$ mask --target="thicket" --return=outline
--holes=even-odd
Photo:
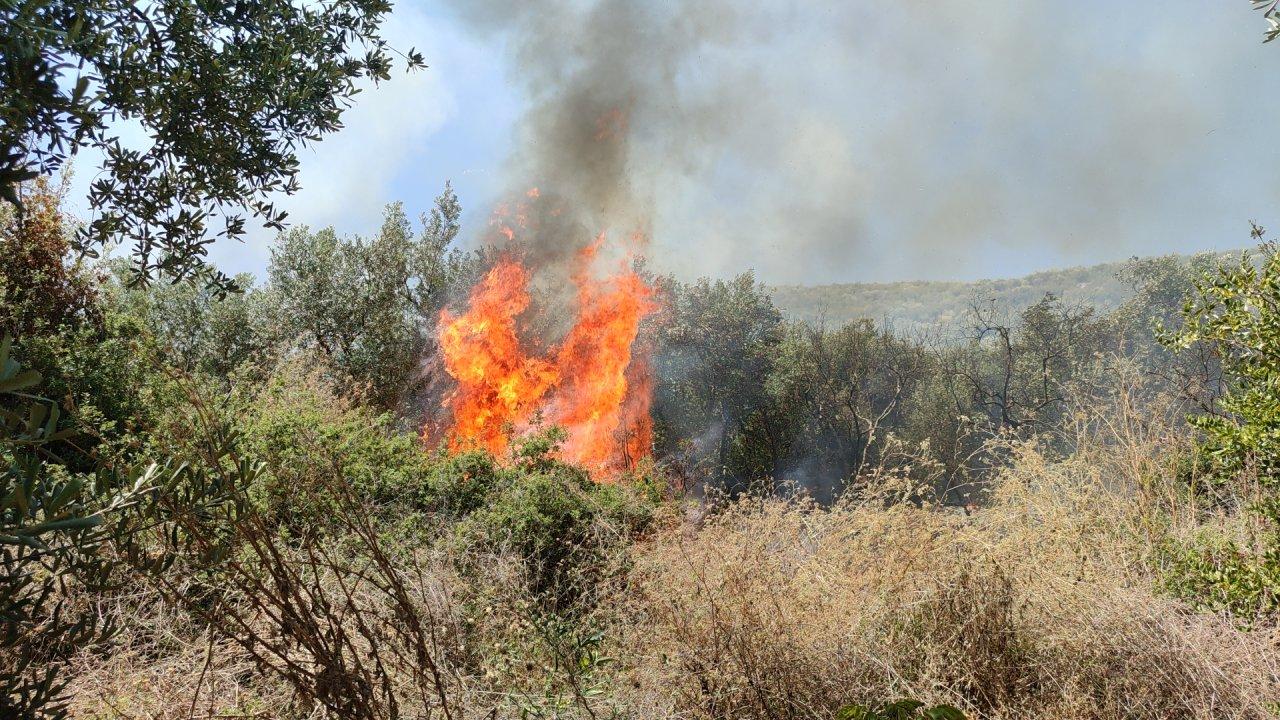
[[[0,220],[0,402],[5,470],[0,495],[0,715],[19,717],[706,717],[872,717],[1267,718],[1278,700],[1279,657],[1265,638],[1275,621],[1274,407],[1271,357],[1280,262],[1273,251],[1207,278],[1175,260],[1135,263],[1126,271],[1134,299],[1106,314],[1049,296],[1017,314],[978,299],[951,335],[909,335],[867,320],[832,328],[785,321],[753,276],[688,284],[656,276],[666,307],[645,329],[656,349],[655,459],[615,484],[601,484],[556,457],[562,433],[550,427],[517,439],[507,456],[447,451],[423,442],[422,425],[439,402],[443,378],[430,362],[434,318],[486,259],[454,250],[459,205],[448,188],[416,230],[396,205],[374,239],[296,228],[277,240],[266,279],[228,297],[185,283],[138,286],[113,262],[76,261],[54,187],[27,187],[26,214]]]

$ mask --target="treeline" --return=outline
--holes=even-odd
[[[658,456],[669,459],[676,472],[690,478],[711,478],[733,492],[753,488],[769,492],[807,490],[828,501],[872,474],[902,473],[947,502],[963,503],[992,463],[990,439],[1000,436],[1025,439],[1057,429],[1091,384],[1124,360],[1161,380],[1150,391],[1178,392],[1189,402],[1210,403],[1218,385],[1213,359],[1193,353],[1175,355],[1156,341],[1158,326],[1175,326],[1185,296],[1214,260],[1206,254],[1187,264],[1172,256],[1130,261],[1118,279],[1133,288],[1131,298],[1119,308],[1103,314],[1090,307],[1069,305],[1050,293],[1017,314],[979,297],[973,298],[966,316],[949,329],[905,332],[865,319],[834,328],[781,318],[766,289],[748,274],[729,281],[663,284],[670,300],[667,314],[658,320]]]
[[[1215,259],[1207,254],[1188,263],[1174,257],[1133,260],[1117,279],[1134,289],[1130,300],[1110,313],[1067,303],[1050,293],[1017,314],[981,297],[973,298],[967,316],[946,330],[901,330],[867,319],[835,327],[785,320],[765,287],[748,274],[729,280],[684,282],[654,275],[664,308],[646,321],[646,340],[655,350],[655,457],[674,477],[731,491],[810,492],[828,501],[870,474],[900,473],[950,503],[961,503],[992,462],[988,440],[999,435],[1026,437],[1057,427],[1070,410],[1072,395],[1122,357],[1163,378],[1165,388],[1207,404],[1216,390],[1212,361],[1168,353],[1154,338],[1157,323],[1175,324],[1184,296]],[[487,261],[483,253],[458,249],[460,204],[448,186],[416,228],[399,204],[388,207],[380,232],[368,238],[339,236],[331,229],[293,228],[274,241],[264,281],[240,276],[241,293],[186,282],[137,285],[125,265],[68,266],[65,222],[49,189],[32,195],[32,218],[20,227],[9,219],[0,331],[15,338],[54,396],[100,421],[106,441],[151,416],[139,394],[148,363],[182,373],[219,392],[262,386],[281,365],[304,364],[353,401],[390,414],[401,428],[412,429],[437,418],[449,379],[432,359],[436,317],[447,304],[461,302]]]

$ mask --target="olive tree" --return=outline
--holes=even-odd
[[[720,482],[736,475],[731,464],[733,447],[744,424],[766,405],[765,381],[772,366],[775,349],[782,337],[782,319],[765,288],[748,272],[728,281],[702,279],[688,286],[668,281],[664,284],[669,298],[668,316],[658,335],[660,351],[656,359],[659,383],[655,409],[663,437],[662,454],[685,455],[698,464],[709,463],[710,476]],[[682,440],[688,447],[673,447]]]
[[[302,226],[282,234],[273,248],[268,273],[270,301],[277,335],[288,346],[319,351],[343,382],[363,391],[378,404],[389,408],[411,391],[417,364],[427,355],[434,337],[434,322],[449,289],[473,273],[474,257],[452,246],[458,232],[461,209],[451,187],[446,186],[430,214],[422,218],[421,231],[414,233],[401,204],[389,205],[380,232],[372,238],[340,237],[331,229],[314,231]]]
[[[268,228],[282,229],[286,214],[272,205],[272,196],[298,190],[298,150],[341,128],[341,115],[359,91],[359,82],[388,80],[395,52],[380,35],[380,26],[392,7],[388,0],[332,0],[318,4],[293,0],[242,0],[232,3],[181,1],[141,3],[130,0],[3,0],[0,11],[0,197],[20,206],[19,183],[58,171],[76,151],[89,147],[101,152],[103,167],[90,186],[89,201],[95,216],[78,235],[78,249],[91,255],[107,242],[129,241],[139,280],[161,273],[180,278],[201,274],[217,288],[233,288],[233,281],[202,262],[207,246],[218,239],[244,236],[247,212]],[[148,136],[142,148],[121,141],[120,129],[129,124]],[[409,68],[425,67],[421,56],[411,49],[402,55]]]

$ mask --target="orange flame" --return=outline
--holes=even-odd
[[[573,281],[577,290],[577,319],[559,346],[540,357],[527,353],[518,335],[517,318],[529,307],[528,271],[510,255],[501,259],[471,291],[468,310],[460,315],[442,312],[440,340],[445,366],[458,385],[447,401],[453,420],[448,442],[453,449],[477,445],[497,454],[507,447],[511,434],[527,428],[537,413],[567,430],[568,438],[561,452],[567,460],[586,466],[600,479],[609,479],[648,453],[652,440],[650,409],[652,385],[647,358],[634,352],[642,318],[656,309],[652,290],[635,271],[622,267],[614,276],[596,280],[589,271],[604,240],[604,234],[580,253]]]
[[[441,313],[440,338],[446,371],[459,382],[449,402],[453,412],[453,448],[462,439],[496,453],[505,448],[507,425],[525,421],[536,402],[556,380],[556,370],[546,362],[524,354],[517,333],[516,319],[528,306],[530,299],[527,291],[528,275],[523,266],[505,257],[498,262],[472,290],[469,311],[455,318],[447,309]]]

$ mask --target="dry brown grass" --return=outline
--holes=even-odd
[[[1186,478],[1175,480],[1175,461],[1187,446],[1177,407],[1122,377],[1106,392],[1094,391],[1053,447],[1070,447],[1070,456],[1050,453],[1037,443],[1007,444],[999,453],[1011,461],[990,486],[985,507],[968,514],[877,500],[822,509],[801,501],[744,501],[683,524],[674,508],[657,534],[625,550],[631,569],[626,582],[602,584],[590,608],[560,626],[540,619],[517,558],[495,555],[454,562],[443,553],[469,550],[439,547],[407,578],[426,615],[452,629],[444,652],[459,718],[704,718],[831,719],[842,705],[909,698],[958,706],[973,718],[1154,719],[1272,718],[1280,698],[1280,645],[1270,630],[1243,631],[1228,617],[1197,613],[1158,592],[1157,548],[1168,538],[1242,522],[1230,503],[1187,490]],[[213,716],[320,717],[280,685],[255,676],[240,647],[208,642],[203,627],[155,602],[121,602],[116,613],[140,613],[129,622],[133,635],[110,657],[86,657],[76,681],[78,717],[181,718]],[[584,652],[581,639],[599,629],[604,638]]]
[[[282,686],[257,678],[253,665],[229,641],[211,641],[205,629],[194,624],[188,615],[160,601],[153,593],[125,594],[111,600],[106,611],[119,618],[126,629],[115,639],[109,654],[85,653],[77,662],[74,670],[72,718],[142,718],[165,720],[214,717],[278,717],[289,705],[290,698]]]
[[[843,506],[829,511],[779,500],[741,504],[722,513],[694,536],[675,531],[639,549],[628,613],[637,618],[624,637],[633,705],[653,716],[712,718],[831,718],[843,704],[878,702],[903,697],[955,705],[976,718],[1268,718],[1280,696],[1280,654],[1265,633],[1239,631],[1228,618],[1192,613],[1180,603],[1158,596],[1151,561],[1155,544],[1170,525],[1169,515],[1151,510],[1165,488],[1134,487],[1157,463],[1135,462],[1136,455],[1114,447],[1105,463],[1087,446],[1066,460],[1051,462],[1031,444],[1013,448],[1014,461],[993,485],[990,506],[969,516],[913,507]]]

